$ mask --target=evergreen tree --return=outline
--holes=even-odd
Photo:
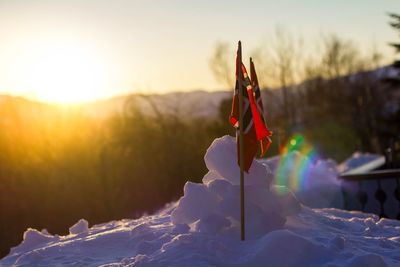
[[[391,149],[392,157],[394,161],[394,166],[400,167],[400,108],[398,100],[395,93],[393,93],[394,104],[391,112],[385,117],[385,121],[388,131],[385,131],[388,133],[387,140],[389,140],[388,145]],[[391,66],[397,71],[397,75],[384,79],[390,86],[393,92],[397,92],[400,88],[400,60],[395,60]],[[398,33],[400,37],[400,15],[391,13],[389,15],[391,19],[390,26],[394,28]],[[400,52],[400,42],[395,43],[389,43],[395,50],[398,55]]]
[[[395,77],[391,77],[387,79],[388,82],[394,85],[400,85],[400,60],[395,60],[392,66],[398,71],[398,75]],[[392,20],[389,24],[400,34],[400,15],[392,13],[389,14],[389,15]],[[400,42],[396,42],[398,43],[390,43],[390,47],[391,46],[395,49],[396,53],[400,53]]]

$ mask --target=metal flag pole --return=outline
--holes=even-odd
[[[241,41],[238,42],[237,64],[236,68],[238,71],[238,79],[239,93],[238,91],[239,97],[239,154],[240,176],[240,200],[241,222],[241,241],[245,240],[245,222],[244,191],[244,159],[243,154],[244,150],[243,129],[244,125],[243,120],[243,90],[242,83],[243,79],[242,66],[242,56]]]

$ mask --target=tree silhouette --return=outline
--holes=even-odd
[[[395,77],[391,77],[386,79],[385,80],[393,85],[400,85],[400,60],[395,60],[392,66],[398,71],[397,75]],[[400,34],[400,15],[392,13],[389,14],[389,15],[392,20],[389,24]],[[391,46],[395,49],[396,53],[400,53],[400,42],[396,43],[390,43],[390,47]]]

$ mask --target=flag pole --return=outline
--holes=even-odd
[[[238,71],[237,76],[238,74],[239,98],[239,154],[240,176],[240,200],[241,222],[241,240],[244,241],[245,239],[245,217],[244,212],[245,214],[244,199],[244,159],[243,154],[244,150],[243,129],[244,125],[243,120],[243,92],[242,81],[243,77],[242,68],[242,56],[241,41],[238,42],[237,64],[236,68]]]

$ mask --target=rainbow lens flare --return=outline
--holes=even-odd
[[[281,152],[280,159],[275,174],[275,181],[277,185],[285,186],[294,192],[301,191],[310,187],[309,180],[311,170],[318,157],[313,147],[305,141],[304,135],[294,135],[288,142]],[[284,193],[282,187],[280,193]]]

